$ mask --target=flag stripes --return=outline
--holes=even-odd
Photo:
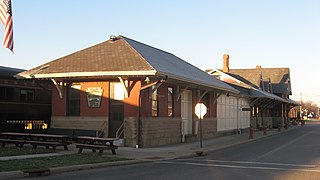
[[[0,20],[4,26],[4,34],[3,45],[4,47],[10,49],[13,53],[13,28],[12,13],[11,4],[11,0],[1,0],[0,3]]]

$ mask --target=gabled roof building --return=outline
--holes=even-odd
[[[202,102],[207,106],[208,111],[203,120],[203,138],[214,137],[217,131],[216,122],[216,100],[222,94],[238,94],[239,91],[227,84],[211,76],[187,62],[172,54],[139,42],[123,36],[111,36],[109,40],[57,59],[16,75],[17,78],[21,78],[41,80],[51,80],[56,86],[52,93],[52,105],[51,128],[82,129],[96,131],[99,136],[123,138],[125,146],[140,147],[163,145],[184,142],[191,140],[197,136],[199,129],[197,125],[198,121],[194,113],[195,103]]]
[[[234,87],[236,89],[240,90],[240,96],[250,97],[251,120],[250,123],[253,127],[258,128],[265,126],[271,126],[275,127],[282,126],[288,122],[288,115],[290,108],[291,108],[300,104],[288,98],[292,94],[289,68],[262,68],[260,65],[253,69],[229,69],[229,55],[225,54],[224,57],[223,70],[213,69],[205,70],[210,74]],[[219,120],[219,114],[218,116],[218,122]]]

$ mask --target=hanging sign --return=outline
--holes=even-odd
[[[88,107],[95,108],[99,108],[101,103],[101,99],[103,92],[103,91],[102,87],[88,87],[86,91],[87,97]]]

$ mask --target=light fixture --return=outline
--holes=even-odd
[[[144,81],[145,82],[148,84],[151,82],[150,78],[147,76]]]

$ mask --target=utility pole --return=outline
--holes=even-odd
[[[304,118],[302,116],[302,93],[300,93],[300,114],[299,112],[300,116],[300,119]]]

